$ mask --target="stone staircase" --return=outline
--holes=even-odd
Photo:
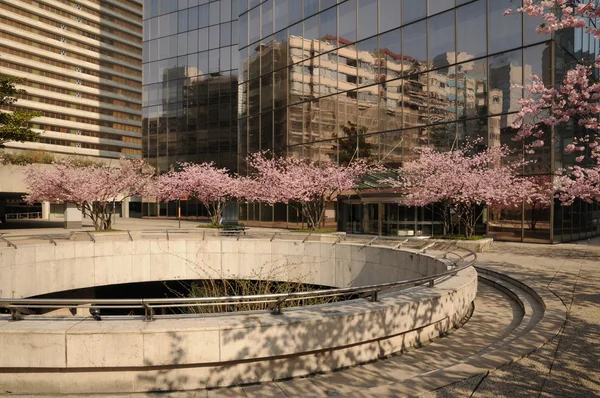
[[[335,372],[315,375],[303,378],[244,386],[183,393],[187,397],[321,397],[333,396],[354,397],[391,397],[414,396],[452,384],[477,375],[482,375],[520,359],[539,348],[558,334],[565,320],[565,310],[560,300],[540,286],[528,286],[514,279],[487,269],[479,268],[479,290],[472,315],[462,326],[451,333],[417,349],[381,360]]]
[[[287,380],[240,386],[204,390],[126,395],[133,397],[167,397],[171,398],[246,397],[274,398],[279,397],[390,397],[417,396],[479,375],[484,377],[492,371],[525,357],[545,344],[559,333],[565,321],[565,308],[561,301],[544,287],[528,285],[488,269],[477,267],[479,278],[478,293],[471,316],[457,329],[417,349],[369,363],[338,371]],[[471,388],[477,389],[478,383]]]

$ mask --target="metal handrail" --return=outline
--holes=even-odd
[[[395,281],[354,287],[336,288],[299,292],[278,293],[257,295],[185,298],[117,299],[52,299],[32,298],[14,299],[0,298],[0,308],[10,309],[13,320],[19,320],[27,308],[42,308],[57,309],[78,307],[83,308],[96,308],[100,309],[123,308],[127,309],[144,308],[146,320],[150,321],[154,319],[154,309],[201,306],[211,306],[257,304],[273,304],[271,309],[274,314],[280,314],[282,306],[288,301],[294,301],[329,297],[363,295],[360,297],[370,297],[371,301],[377,301],[378,295],[381,291],[396,288],[426,285],[433,287],[437,280],[457,273],[473,265],[476,260],[476,254],[469,249],[460,248],[468,253],[464,255],[455,252],[459,247],[451,250],[444,250],[443,258],[447,258],[450,254],[457,257],[453,268],[444,272],[433,275],[399,281]],[[413,253],[417,255],[422,255],[424,249],[430,250],[435,244],[429,243]],[[397,238],[378,237],[380,243],[385,241],[398,242]],[[403,239],[399,245],[385,246],[393,250],[407,243],[408,239]],[[135,231],[142,234],[149,233],[154,234],[161,231]],[[367,245],[361,244],[362,248],[373,243],[376,239],[371,238]],[[68,239],[72,237],[76,232],[68,234]],[[191,232],[177,231],[182,233],[200,232],[196,230]],[[133,240],[128,230],[126,236]],[[269,239],[270,234],[260,238]],[[311,233],[302,240],[306,241]],[[92,238],[90,232],[84,232]],[[333,244],[339,244],[339,238]],[[414,241],[423,243],[422,239]],[[464,264],[458,265],[459,260]],[[304,236],[299,234],[298,238]]]

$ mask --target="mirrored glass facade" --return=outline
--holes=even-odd
[[[510,126],[524,92],[512,85],[527,83],[534,73],[550,84],[556,82],[572,59],[597,54],[597,42],[577,30],[554,36],[537,34],[534,30],[539,21],[519,14],[504,16],[505,9],[519,6],[516,0],[226,0],[213,2],[185,0],[169,11],[163,2],[149,1],[145,11],[144,72],[144,156],[155,160],[161,171],[170,168],[175,160],[214,161],[245,174],[245,156],[259,150],[270,150],[280,155],[346,162],[357,154],[374,162],[396,167],[416,156],[414,149],[425,145],[445,151],[470,138],[483,137],[483,145],[521,145],[510,140],[515,135]],[[443,233],[435,210],[400,207],[397,197],[381,191],[340,200],[335,209],[328,210],[328,222],[343,231],[379,234],[424,235]],[[481,220],[480,230],[501,239],[545,242],[572,239],[578,227],[577,237],[598,232],[598,205],[565,208],[554,206],[514,211],[487,210]],[[548,129],[547,146],[533,155],[537,163],[523,172],[549,181],[555,169],[573,160],[563,158],[564,131]],[[288,207],[249,204],[240,206],[241,220],[279,226],[302,223],[296,211]],[[359,138],[351,142],[344,132],[349,127],[358,130]],[[193,11],[186,19],[181,13],[198,7],[198,22]],[[230,11],[229,19],[224,19],[223,7]]]
[[[160,173],[177,167],[177,162],[196,162],[213,161],[223,167],[237,170],[238,45],[238,0],[209,1],[205,0],[145,0],[144,5],[144,35],[142,149],[143,155]]]

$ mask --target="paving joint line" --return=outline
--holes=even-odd
[[[552,372],[555,361],[556,362],[559,350],[564,334],[565,329],[571,318],[571,310],[574,300],[575,292],[580,279],[582,267],[582,262],[579,260],[579,269],[571,293],[570,301],[568,305],[566,305],[565,301],[561,298],[553,291],[549,287],[552,282],[562,267],[561,266],[546,288],[562,301],[566,308],[566,319],[559,331],[559,335],[557,345],[552,356],[552,360],[549,366],[548,372],[545,375],[541,386],[537,396],[540,397],[544,390],[547,381]],[[584,252],[583,258],[587,256],[590,240],[588,237],[586,248]],[[574,250],[574,247],[567,257],[568,258]]]

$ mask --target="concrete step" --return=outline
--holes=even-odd
[[[134,394],[130,396],[185,397],[316,397],[338,396],[351,397],[391,397],[414,396],[430,391],[479,375],[480,380],[491,371],[511,363],[531,353],[556,336],[564,322],[565,314],[563,303],[543,286],[531,286],[532,282],[523,283],[508,276],[486,269],[478,269],[480,281],[472,315],[460,328],[417,349],[369,363],[338,371],[289,380],[226,388],[158,394]]]
[[[285,396],[325,396],[366,397],[391,397],[412,396],[448,385],[476,375],[481,375],[517,360],[528,354],[546,342],[551,333],[545,333],[550,329],[557,331],[556,326],[549,328],[543,322],[546,309],[545,301],[535,290],[509,277],[489,271],[483,270],[480,274],[479,290],[473,314],[466,324],[449,335],[434,341],[418,349],[382,360],[340,371],[285,382]],[[280,381],[252,387],[254,392],[264,390],[264,396],[268,396],[274,385],[282,386]],[[318,388],[310,393],[306,389],[309,383]]]
[[[315,375],[304,378],[273,382],[250,386],[242,386],[243,390],[266,397],[279,396],[274,391],[283,391],[287,397],[328,396],[364,396],[369,393],[376,397],[388,389],[392,397],[407,391],[413,391],[418,378],[456,364],[471,356],[481,352],[500,340],[511,335],[512,331],[521,325],[524,315],[522,308],[512,297],[493,287],[480,283],[474,311],[469,320],[460,328],[455,330],[447,336],[433,341],[419,348],[381,360],[339,371]],[[442,385],[446,385],[445,379],[441,379]],[[279,386],[278,390],[273,388]],[[213,392],[218,393],[218,389]]]

